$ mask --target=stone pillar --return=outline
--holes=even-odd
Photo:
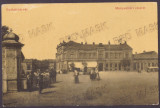
[[[119,62],[117,62],[117,71],[119,71]]]
[[[141,70],[141,62],[139,62],[139,70]]]
[[[21,59],[23,59],[23,54],[22,56],[21,48],[23,45],[22,43],[18,42],[18,36],[11,32],[8,34],[7,34],[3,37],[2,46],[3,52],[1,52],[5,55],[1,58],[3,58],[3,63],[2,61],[3,67],[2,65],[3,70],[2,74],[3,78],[3,93],[7,92],[6,91],[6,86],[8,92],[13,91],[18,91],[19,89],[20,83],[22,82],[20,82],[22,69],[21,66]]]
[[[110,71],[110,62],[108,62],[108,71]]]

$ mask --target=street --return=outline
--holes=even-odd
[[[38,90],[36,91],[30,92],[24,91],[26,92],[19,92],[4,94],[3,97],[3,105],[6,106],[95,106],[124,105],[141,105],[158,104],[158,72],[154,72],[149,73],[145,72],[140,73],[136,72],[120,72],[117,71],[113,72],[100,72],[100,76],[101,80],[97,80],[91,81],[89,75],[82,75],[82,73],[80,73],[79,78],[80,83],[75,85],[74,81],[74,77],[72,71],[67,74],[57,74],[57,83],[52,84],[50,87],[42,90],[42,94],[39,94]]]

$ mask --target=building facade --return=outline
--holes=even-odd
[[[133,56],[133,60],[134,58],[133,63],[134,61],[133,66],[133,70],[139,71],[137,70],[147,71],[147,68],[150,67],[158,67],[158,54],[154,51],[150,51],[148,52],[144,51],[143,53],[135,54]]]
[[[69,66],[69,63],[74,62],[72,63],[77,62],[81,63],[86,62],[86,63],[91,62],[96,62],[98,67],[98,70],[101,71],[111,71],[128,70],[132,70],[133,68],[132,64],[133,62],[132,49],[126,42],[123,44],[110,44],[110,42],[107,43],[109,44],[104,44],[100,43],[98,44],[92,43],[94,44],[81,43],[77,43],[73,41],[68,41],[70,42],[64,42],[57,45],[56,62],[56,69],[57,71],[64,70],[68,70]],[[122,61],[124,60],[127,60],[131,63],[127,66],[124,66]]]
[[[35,72],[37,67],[36,66],[36,60],[34,59],[25,59],[22,63],[23,70],[26,76],[29,72],[30,73]]]

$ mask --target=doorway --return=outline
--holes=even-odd
[[[99,71],[103,71],[103,63],[99,63],[98,68]]]

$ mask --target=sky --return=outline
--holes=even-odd
[[[127,41],[128,45],[130,45],[133,49],[133,53],[140,53],[144,51],[154,51],[158,52],[158,32],[155,25],[157,24],[157,2],[140,2],[120,3],[116,3],[62,3],[40,4],[8,4],[2,5],[2,24],[12,28],[13,32],[20,36],[20,40],[24,45],[22,49],[24,56],[28,59],[32,58],[37,59],[55,59],[55,55],[57,51],[56,48],[60,41],[67,36],[76,32],[81,33],[83,29],[94,27],[98,24],[100,25],[105,23],[105,28],[98,32],[94,32],[90,35],[85,38],[80,38],[79,36],[73,41],[78,42],[86,42],[90,44],[94,42],[97,44],[99,43],[108,44],[108,40],[112,44],[119,44],[115,43],[114,39],[125,34],[130,37]],[[144,34],[139,35],[139,30],[145,31]],[[13,11],[10,9],[27,9],[25,10],[21,10]],[[135,9],[123,9],[131,7]],[[141,6],[141,9],[136,8]],[[120,9],[116,9],[117,6]]]

